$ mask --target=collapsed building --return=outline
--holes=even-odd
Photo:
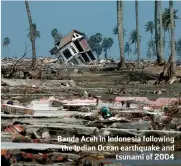
[[[56,43],[54,48],[50,50],[51,55],[55,55],[60,61],[66,63],[66,64],[70,63],[78,65],[82,64],[86,64],[92,61],[96,60],[96,59],[84,36],[84,34],[76,30],[73,30],[65,36],[58,42]]]

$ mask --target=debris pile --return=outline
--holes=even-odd
[[[117,71],[117,62],[113,61],[93,61],[89,64],[83,66],[79,65],[75,66],[65,65],[61,63],[56,59],[39,58],[37,61],[37,69],[29,69],[30,59],[20,59],[16,65],[17,60],[13,59],[2,59],[2,68],[3,78],[1,80],[2,99],[1,108],[1,135],[2,145],[1,158],[4,163],[15,166],[32,165],[38,166],[43,165],[52,165],[56,163],[64,165],[84,165],[94,161],[101,164],[101,159],[114,158],[118,152],[107,152],[79,150],[75,149],[75,145],[82,146],[82,143],[69,140],[59,141],[58,136],[66,137],[97,137],[101,136],[106,138],[111,137],[129,137],[160,136],[171,136],[175,138],[175,150],[180,149],[181,127],[181,111],[179,95],[180,91],[179,85],[173,88],[166,85],[149,85],[147,72],[146,77],[142,76],[144,74],[133,70],[137,67],[137,62],[130,62],[129,66],[129,70]],[[143,66],[154,66],[154,62],[149,61],[142,62],[141,70],[143,71]],[[66,146],[73,148],[65,151],[62,149]],[[99,143],[85,143],[89,146],[96,145]],[[126,71],[128,75],[121,77],[120,75]],[[123,143],[113,142],[111,145],[117,144],[121,146]],[[144,94],[149,92],[149,98],[140,96],[148,96]],[[110,142],[104,142],[105,146],[110,145]],[[135,78],[135,82],[130,80]],[[102,71],[104,76],[100,75]]]
[[[91,100],[89,99],[80,99],[68,100],[51,97],[46,99],[33,101],[25,106],[25,107],[13,105],[13,102],[8,102],[2,106],[2,135],[1,137],[3,142],[2,157],[11,164],[23,162],[28,163],[34,162],[37,164],[51,164],[61,162],[67,164],[80,162],[80,159],[89,160],[81,153],[73,150],[65,153],[62,150],[62,145],[68,145],[73,147],[75,143],[69,142],[59,142],[57,136],[71,137],[75,136],[80,138],[83,136],[87,137],[96,136],[100,136],[105,137],[110,136],[115,137],[119,135],[121,137],[133,137],[137,136],[141,137],[151,135],[164,136],[173,136],[177,141],[181,136],[181,114],[180,99],[163,99],[159,98],[154,101],[149,100],[146,98],[117,97],[114,104],[109,104],[102,100],[97,106],[96,99]],[[52,145],[59,146],[58,149],[51,149],[37,150],[42,143],[47,146]],[[110,113],[104,110],[110,110],[112,116],[106,117],[101,113]],[[11,146],[15,146],[16,152],[12,152]],[[25,147],[31,144],[31,150]],[[18,146],[21,143],[24,147]],[[98,151],[93,153],[98,155]],[[89,154],[90,157],[93,154]],[[107,109],[102,109],[103,107]]]

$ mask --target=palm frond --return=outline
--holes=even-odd
[[[115,26],[113,29],[113,33],[114,35],[118,35],[118,26]],[[122,35],[126,36],[127,34],[127,33],[126,29],[123,29],[123,33],[125,33]]]
[[[150,32],[152,35],[154,30],[154,25],[153,21],[148,21],[145,26],[145,30],[146,32]]]
[[[36,23],[34,23],[32,24],[33,30],[33,34],[35,38],[36,40],[36,38],[40,38],[40,31],[37,31],[37,27]],[[31,41],[31,33],[29,28],[28,31],[29,29],[29,34],[28,32],[27,36]]]

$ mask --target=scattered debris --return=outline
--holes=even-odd
[[[1,80],[2,99],[1,108],[1,132],[2,144],[1,159],[4,163],[15,166],[30,165],[52,165],[56,163],[60,163],[64,165],[74,164],[81,165],[89,161],[110,158],[112,154],[115,158],[115,153],[107,153],[79,151],[74,149],[75,145],[80,143],[68,141],[58,142],[57,136],[73,137],[108,136],[115,136],[130,137],[138,136],[140,137],[152,135],[163,136],[173,136],[178,144],[180,144],[179,140],[181,136],[181,112],[179,96],[180,91],[174,90],[174,85],[153,85],[150,83],[156,79],[154,74],[147,74],[146,68],[141,67],[137,70],[137,62],[131,62],[128,69],[120,71],[117,67],[117,63],[110,60],[99,61],[95,60],[83,65],[71,65],[73,58],[66,66],[57,59],[47,58],[37,58],[37,67],[34,69],[29,68],[30,60],[24,58],[17,61],[11,58],[2,60],[2,69],[3,77]],[[154,67],[154,63],[150,61],[144,61],[142,65]],[[106,114],[112,116],[101,116],[100,111],[102,107],[106,108]],[[73,148],[65,152],[62,149],[63,145],[67,145]],[[135,96],[146,96],[144,91],[154,98],[140,97]],[[178,95],[177,98],[168,98],[169,94]],[[9,71],[14,66],[14,74]],[[93,73],[95,73],[95,77],[90,77]],[[109,143],[105,141],[105,146]],[[132,86],[135,90],[129,88]],[[11,79],[7,78],[11,75]]]

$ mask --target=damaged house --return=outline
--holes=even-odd
[[[82,64],[86,64],[92,61],[96,60],[96,59],[89,46],[83,34],[83,33],[80,32],[76,30],[73,30],[65,36],[57,43],[56,43],[54,48],[50,50],[51,55],[56,55],[60,61],[61,61],[67,64],[68,63],[72,63],[76,65]]]

